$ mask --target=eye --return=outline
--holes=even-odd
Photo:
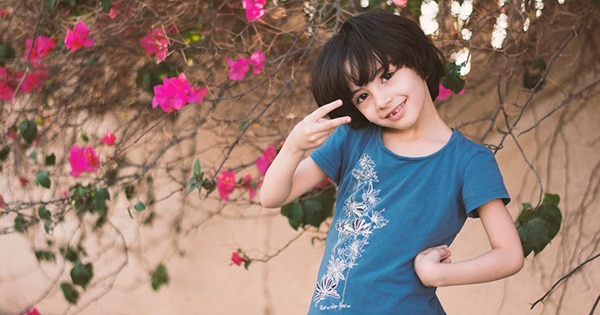
[[[387,81],[393,77],[394,73],[395,72],[389,72],[382,75],[382,81],[386,82]]]
[[[358,95],[355,101],[356,105],[360,104],[361,103],[367,98],[368,94],[364,93],[363,93],[359,95]]]

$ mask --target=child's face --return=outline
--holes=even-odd
[[[352,100],[354,104],[365,117],[372,123],[388,129],[405,130],[412,128],[422,119],[422,110],[427,101],[433,104],[429,92],[426,81],[422,78],[413,70],[406,67],[398,68],[394,65],[390,65],[390,69],[385,74],[383,68],[380,69],[375,78],[364,86],[359,87],[350,82],[349,87],[352,94]]]

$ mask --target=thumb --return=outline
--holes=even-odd
[[[437,252],[437,257],[440,262],[450,262],[451,251],[449,249],[447,245],[443,245],[435,247],[435,251]]]

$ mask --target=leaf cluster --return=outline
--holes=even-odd
[[[562,221],[562,215],[558,206],[560,199],[559,195],[549,194],[545,194],[544,198],[541,204],[534,208],[530,203],[522,203],[522,210],[515,223],[523,248],[524,255],[527,256],[533,251],[535,255],[539,254],[551,241],[558,233],[560,229]]]

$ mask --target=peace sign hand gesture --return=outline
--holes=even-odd
[[[328,136],[340,125],[350,123],[351,119],[349,116],[340,117],[333,119],[325,118],[329,113],[342,105],[342,100],[337,100],[320,107],[308,115],[294,127],[288,136],[288,137],[285,143],[296,151],[301,151],[303,152],[317,147],[324,143]]]

